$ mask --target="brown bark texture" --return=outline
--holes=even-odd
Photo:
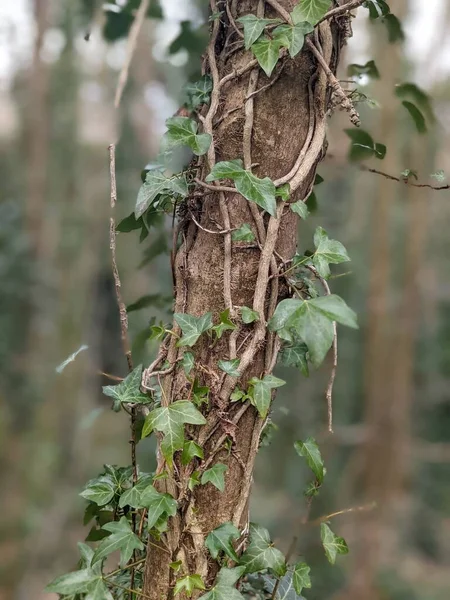
[[[208,588],[214,582],[219,566],[210,556],[205,545],[206,534],[225,522],[232,522],[244,533],[236,548],[242,549],[248,524],[248,504],[254,463],[264,422],[251,405],[230,402],[230,396],[236,385],[245,390],[250,377],[261,377],[274,370],[279,344],[266,325],[278,302],[290,294],[281,278],[275,277],[281,264],[291,259],[296,249],[298,219],[286,203],[279,201],[276,218],[264,215],[257,206],[235,192],[214,190],[198,185],[193,195],[179,211],[179,223],[174,235],[173,266],[175,294],[174,312],[199,316],[211,310],[215,324],[221,312],[228,308],[237,329],[227,332],[214,344],[206,335],[194,346],[195,376],[202,386],[210,387],[209,405],[202,410],[208,422],[203,426],[186,426],[185,437],[197,441],[204,449],[204,458],[183,466],[176,455],[173,470],[156,484],[178,500],[178,513],[169,521],[167,534],[149,544],[143,593],[153,600],[171,599],[176,576],[169,563],[182,560],[184,574],[200,574]],[[205,54],[204,71],[212,76],[214,86],[210,104],[202,111],[201,130],[213,134],[213,142],[206,156],[194,161],[198,179],[204,181],[215,162],[240,158],[259,177],[269,176],[278,185],[290,181],[291,201],[306,198],[312,187],[317,165],[324,153],[326,120],[329,97],[327,76],[306,46],[294,59],[282,55],[270,79],[261,70],[236,31],[234,20],[244,14],[279,17],[269,1],[245,0],[230,2],[221,19],[212,22],[210,44]],[[162,406],[192,396],[192,385],[186,377],[179,361],[185,349],[176,347],[176,337],[163,344],[154,368],[165,359],[175,368],[162,379]],[[343,34],[338,22],[324,21],[311,39],[332,71],[336,70]],[[222,493],[210,484],[196,486],[191,492],[187,485],[193,470],[201,473],[218,462],[226,464],[225,489]],[[251,243],[232,241],[229,230],[241,227],[245,222],[251,226],[257,240]],[[218,369],[218,360],[239,358],[241,377],[237,380]],[[259,312],[260,320],[247,325],[241,322],[239,309],[246,305]],[[281,0],[278,5],[290,12],[295,4],[294,0]],[[162,454],[158,452],[158,473],[167,470]],[[231,451],[223,443],[231,441]]]

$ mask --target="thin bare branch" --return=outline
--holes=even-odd
[[[390,180],[403,183],[404,185],[421,188],[426,188],[431,189],[437,191],[446,190],[450,189],[450,184],[446,184],[439,186],[435,186],[431,184],[416,183],[412,182],[409,178],[402,178],[388,174],[384,172],[363,165],[358,168],[363,171],[373,173],[384,177]]]

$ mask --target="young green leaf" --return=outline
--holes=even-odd
[[[139,219],[147,209],[151,206],[158,195],[167,192],[185,197],[188,192],[187,180],[183,174],[170,177],[165,176],[162,171],[154,170],[148,172],[145,181],[139,190],[134,213],[136,219]]]
[[[418,107],[426,116],[429,121],[433,122],[435,118],[431,100],[429,95],[421,88],[415,84],[410,82],[406,82],[395,85],[395,94],[402,99],[408,100]]]
[[[325,230],[321,227],[317,227],[314,236],[314,242],[316,250],[312,258],[312,261],[320,276],[327,278],[330,274],[329,264],[339,264],[345,262],[350,261],[346,248],[338,241],[329,239]]]
[[[367,159],[375,155],[375,142],[369,133],[361,129],[352,128],[343,130],[350,138],[352,143],[351,144],[349,154],[349,158],[354,161]]]
[[[87,592],[88,588],[97,581],[102,579],[102,575],[96,570],[89,568],[65,574],[56,578],[49,584],[47,586],[45,590],[50,593],[55,593],[63,595],[79,594],[80,593]]]
[[[335,564],[336,559],[337,555],[342,554],[347,554],[349,550],[347,545],[344,539],[335,535],[330,528],[326,523],[321,523],[321,536],[322,544],[324,548],[327,558],[331,564]]]
[[[223,492],[225,488],[225,482],[224,475],[227,470],[227,466],[221,463],[217,463],[212,467],[204,472],[201,478],[201,483],[204,485],[210,483],[216,487],[219,491]]]
[[[104,477],[100,477],[88,483],[85,489],[80,494],[83,498],[100,506],[107,505],[113,498],[115,494],[115,487],[110,478]]]
[[[200,483],[200,472],[198,471],[194,471],[190,477],[188,483],[188,487],[190,491],[193,491],[196,486],[201,484]]]
[[[284,574],[286,568],[284,555],[277,549],[273,545],[271,541],[269,532],[264,528],[258,525],[252,523],[250,526],[250,542],[245,552],[241,557],[240,564],[245,566],[245,573],[253,573],[269,569],[276,574],[280,576]]]
[[[249,224],[245,223],[239,228],[233,231],[231,235],[233,241],[239,241],[250,242],[254,240],[255,236]]]
[[[226,522],[210,532],[206,538],[205,543],[213,559],[217,559],[220,552],[224,552],[227,556],[238,563],[239,559],[233,547],[232,542],[240,537],[240,531],[230,522]]]
[[[183,313],[175,313],[174,318],[181,329],[183,334],[182,338],[177,342],[177,346],[187,346],[192,347],[198,340],[202,333],[212,328],[213,324],[212,319],[212,314],[208,312],[199,317]]]
[[[98,580],[89,585],[87,591],[88,593],[84,596],[84,600],[114,600],[112,595],[107,588],[104,580],[99,578]]]
[[[279,19],[271,19],[259,18],[253,14],[249,14],[241,17],[236,20],[243,25],[244,29],[244,43],[247,50],[256,42],[263,32],[266,26],[270,24],[279,22]]]
[[[402,104],[408,112],[412,118],[415,124],[416,128],[419,133],[426,133],[427,129],[425,118],[421,111],[412,103],[408,101],[402,101]]]
[[[252,390],[249,394],[252,403],[257,409],[262,419],[265,418],[268,413],[271,401],[271,390],[280,387],[286,383],[286,382],[271,375],[265,375],[263,379],[253,378],[248,382],[252,385]]]
[[[248,324],[249,324],[255,321],[259,320],[259,313],[244,305],[241,309],[241,315],[243,323]]]
[[[317,367],[321,364],[331,346],[334,337],[333,320],[352,328],[358,328],[355,314],[340,297],[333,295],[314,298],[309,300],[293,299],[282,300],[278,305],[273,316],[269,322],[269,330],[276,331],[279,335],[290,334],[290,330],[294,330],[297,334],[307,345],[311,362]],[[287,335],[284,339],[290,339]]]
[[[150,475],[143,475],[145,476],[140,476],[136,484],[121,494],[119,501],[119,507],[122,508],[127,505],[136,508],[142,508],[144,507],[141,502],[141,494],[147,487],[152,485],[153,479]]]
[[[312,25],[318,23],[326,13],[330,7],[331,3],[331,0],[300,0],[291,13],[292,20],[295,25],[305,21]]]
[[[316,442],[313,438],[308,438],[303,442],[300,440],[295,442],[294,446],[298,454],[306,459],[308,465],[314,474],[319,484],[323,483],[324,473],[324,463],[319,449]]]
[[[176,513],[177,509],[177,502],[169,493],[159,493],[153,485],[149,485],[141,492],[140,501],[140,507],[147,508],[147,525],[149,530],[162,522],[166,523],[169,517],[173,517]]]
[[[311,588],[310,571],[310,567],[306,563],[302,562],[297,562],[294,566],[292,573],[292,579],[295,591],[299,596],[304,588]]]
[[[309,376],[309,371],[307,358],[308,348],[305,343],[298,343],[291,346],[284,347],[280,354],[280,359],[281,363],[285,366],[293,367],[297,367],[304,376],[307,377]]]
[[[223,161],[215,164],[210,174],[206,178],[206,182],[222,179],[230,179],[234,181],[237,191],[248,200],[254,202],[260,206],[272,216],[276,216],[276,188],[272,180],[267,177],[260,179],[248,171],[243,168],[242,160],[237,159],[230,161]]]
[[[225,331],[232,330],[236,329],[236,325],[232,322],[229,316],[229,308],[220,313],[219,318],[220,320],[218,325],[216,325],[212,328],[216,335],[219,340]]]
[[[405,35],[400,21],[394,14],[390,13],[385,16],[383,20],[388,32],[388,39],[390,43],[394,43],[405,39]]]
[[[202,595],[199,600],[244,600],[244,596],[235,588],[235,584],[243,574],[245,570],[244,567],[237,567],[230,569],[223,566],[217,577],[215,586],[209,590],[206,594]]]
[[[229,375],[233,377],[240,377],[240,373],[238,369],[239,369],[240,359],[236,358],[228,361],[224,360],[218,360],[218,367],[223,371]]]
[[[197,457],[203,460],[204,454],[202,447],[192,440],[184,442],[183,450],[181,458],[182,465],[185,466],[191,462],[194,457]]]
[[[197,134],[198,125],[194,120],[187,117],[172,117],[166,120],[167,132],[164,136],[164,141],[169,148],[181,145],[190,147],[195,155],[200,156],[207,152],[211,143],[211,138],[210,134]]]
[[[186,103],[189,109],[194,110],[201,105],[209,103],[211,92],[213,88],[211,76],[205,75],[195,82],[189,82],[184,86],[183,91],[187,99]]]
[[[105,524],[102,529],[111,532],[111,535],[105,538],[99,545],[95,551],[92,560],[93,565],[113,552],[120,550],[120,565],[123,569],[130,559],[134,550],[143,550],[144,546],[138,536],[134,534],[127,519],[123,516],[119,521],[115,521]]]
[[[259,64],[269,78],[270,77],[278,61],[279,56],[279,52],[282,46],[280,40],[266,35],[262,37],[251,46],[252,51]]]
[[[208,404],[209,396],[209,391],[210,391],[209,387],[200,385],[199,380],[196,378],[194,381],[192,391],[192,401],[198,408],[203,404]]]
[[[175,586],[173,594],[176,595],[184,591],[186,595],[190,598],[192,594],[195,589],[202,590],[206,590],[205,585],[201,576],[196,574],[185,576],[177,580]]]
[[[151,398],[145,394],[141,392],[140,388],[142,376],[142,365],[139,365],[120,383],[116,385],[103,386],[102,390],[105,395],[113,398],[123,404],[146,404],[151,402]]]
[[[276,28],[272,33],[273,37],[279,41],[282,47],[287,48],[291,57],[295,57],[302,49],[304,42],[305,35],[312,32],[314,28],[310,23],[304,22],[300,22],[294,25],[283,24]]]
[[[193,368],[195,363],[194,355],[190,352],[185,352],[183,355],[182,361],[182,365],[186,376],[190,376],[189,375]]]
[[[292,203],[289,205],[292,211],[297,214],[303,219],[305,219],[310,215],[306,202],[302,200],[299,200],[294,203]]]

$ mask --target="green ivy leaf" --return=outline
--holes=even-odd
[[[213,88],[212,80],[209,75],[205,75],[195,82],[189,82],[184,86],[183,91],[187,99],[186,105],[191,110],[195,110],[199,106],[209,103],[211,92]]]
[[[109,477],[100,477],[90,482],[89,482],[84,490],[80,494],[83,498],[100,506],[107,505],[113,498],[115,494],[115,486]]]
[[[324,548],[327,558],[331,564],[335,564],[336,559],[337,555],[342,554],[347,554],[349,550],[347,545],[344,539],[335,535],[330,528],[326,523],[321,523],[321,536],[322,544]]]
[[[426,133],[427,129],[425,118],[421,111],[412,103],[408,101],[402,101],[402,104],[408,112],[412,118],[415,124],[416,128],[419,133]]]
[[[113,600],[113,597],[106,586],[105,582],[99,578],[96,582],[92,583],[88,588],[88,593],[84,596],[84,600]]]
[[[208,404],[209,387],[200,385],[199,380],[195,378],[192,390],[192,400],[195,405],[199,407],[203,404]]]
[[[331,3],[331,0],[300,0],[298,4],[294,8],[291,15],[294,24],[298,24],[305,21],[313,25],[319,22],[326,13],[330,7]]]
[[[194,154],[198,156],[204,155],[208,150],[211,143],[211,138],[210,134],[197,134],[198,125],[194,120],[187,117],[172,117],[166,120],[167,132],[164,136],[164,142],[169,148],[181,145],[190,147]]]
[[[239,228],[233,231],[231,235],[233,241],[241,241],[250,242],[254,240],[255,236],[249,224],[245,223]]]
[[[279,41],[282,47],[286,47],[288,50],[291,57],[295,57],[302,49],[304,42],[305,35],[312,32],[314,28],[309,22],[300,22],[292,26],[287,24],[283,24],[276,28],[272,33],[273,37]]]
[[[259,320],[259,313],[244,305],[241,309],[241,315],[243,323],[248,324],[249,324],[255,321]]]
[[[289,205],[292,211],[297,214],[303,219],[306,219],[309,215],[310,214],[306,203],[302,200],[299,200],[294,203],[292,203]]]
[[[127,505],[136,508],[143,508],[141,501],[141,494],[147,487],[152,485],[153,479],[150,475],[144,475],[139,477],[135,485],[127,490],[121,494],[119,501],[119,507],[122,508]]]
[[[218,463],[212,467],[204,472],[201,478],[201,483],[204,485],[210,483],[216,487],[219,491],[223,492],[225,487],[225,481],[224,477],[225,473],[228,469],[226,465]]]
[[[123,404],[147,404],[151,402],[151,398],[145,394],[141,392],[140,388],[142,376],[142,365],[138,365],[121,383],[114,385],[103,386],[102,390],[105,395],[113,398]]]
[[[316,442],[313,438],[309,437],[303,442],[299,440],[295,442],[294,447],[298,454],[306,459],[308,465],[314,474],[318,483],[322,484],[324,477],[324,465],[319,448]]]
[[[190,477],[188,483],[188,487],[190,491],[193,491],[196,486],[201,484],[200,483],[200,472],[198,471],[194,471]]]
[[[46,592],[66,595],[82,593],[87,591],[90,585],[101,579],[103,576],[96,571],[90,568],[86,568],[81,570],[65,574],[54,579],[45,589]]]
[[[331,346],[334,337],[333,320],[353,328],[357,328],[356,315],[339,296],[333,295],[314,298],[309,300],[293,299],[282,300],[278,305],[273,316],[269,322],[269,329],[283,335],[286,331],[288,335],[292,328],[306,344],[308,348],[311,362],[317,367],[321,364]]]
[[[219,318],[220,320],[218,325],[216,325],[212,328],[216,335],[219,340],[225,331],[232,330],[236,329],[236,325],[232,322],[229,316],[229,308],[220,313]]]
[[[278,61],[280,48],[281,49],[282,45],[279,39],[271,38],[265,35],[252,45],[251,49],[260,66],[268,77],[270,77]]]
[[[376,158],[383,159],[386,153],[386,146],[375,143],[370,134],[362,129],[351,128],[343,130],[350,137],[351,141],[349,156],[350,159],[355,161],[362,160],[375,156]]]
[[[250,542],[245,552],[241,557],[240,564],[245,566],[245,573],[253,573],[269,569],[277,575],[282,576],[285,572],[286,567],[284,555],[277,549],[273,545],[271,541],[269,532],[264,528],[258,525],[252,523],[250,526]]]
[[[239,559],[233,547],[232,542],[240,537],[240,531],[230,522],[226,522],[210,532],[206,538],[205,543],[213,559],[217,559],[220,552],[224,552],[227,556],[238,563]]]
[[[390,43],[394,43],[398,41],[402,41],[406,38],[400,21],[394,14],[390,13],[385,16],[383,20],[388,32],[388,39]]]
[[[327,278],[330,274],[329,264],[339,264],[345,262],[350,261],[346,248],[338,241],[329,239],[326,231],[321,227],[317,227],[314,236],[314,243],[316,250],[312,258],[312,261],[320,276]]]
[[[177,580],[174,590],[174,596],[184,591],[186,595],[190,598],[192,594],[195,589],[202,590],[206,590],[205,585],[201,576],[196,574],[185,576]]]
[[[152,170],[147,173],[145,181],[139,190],[134,213],[136,219],[139,219],[159,195],[166,192],[184,197],[188,194],[188,187],[186,179],[183,174],[170,177],[165,176],[162,171]]]
[[[140,501],[141,508],[147,508],[147,525],[149,530],[156,526],[158,524],[167,523],[167,520],[175,515],[177,511],[177,502],[169,493],[159,493],[153,485],[149,485],[141,492]]]
[[[263,379],[253,378],[248,382],[252,385],[252,391],[249,395],[252,403],[257,409],[262,419],[265,418],[268,413],[271,401],[271,390],[283,386],[286,382],[272,375],[265,375]]]
[[[182,338],[177,342],[177,346],[187,346],[192,347],[203,333],[212,328],[213,325],[211,312],[208,312],[199,317],[183,313],[175,313],[174,318],[181,329],[183,334]]]
[[[247,50],[256,42],[263,32],[266,26],[270,24],[280,22],[279,19],[271,19],[259,18],[253,14],[249,14],[241,17],[236,20],[243,25],[244,29],[244,43]]]
[[[372,79],[380,79],[380,74],[374,60],[371,60],[363,65],[358,64],[354,63],[348,65],[347,70],[347,74],[352,77],[355,76],[359,77],[363,75],[366,75]]]
[[[113,552],[120,550],[120,565],[122,569],[130,559],[134,550],[144,550],[144,545],[136,534],[134,534],[127,519],[123,516],[119,521],[114,521],[106,524],[101,528],[112,533],[101,542],[94,553],[92,560],[92,565],[106,557]]]
[[[204,416],[197,410],[192,402],[180,400],[173,403],[166,407],[156,408],[147,415],[143,426],[142,437],[146,437],[154,430],[161,431],[164,435],[161,445],[161,450],[169,466],[171,466],[173,454],[178,450],[183,449],[184,439],[184,424],[202,425],[206,423]]]
[[[234,587],[236,583],[245,571],[244,567],[236,567],[232,569],[222,567],[217,577],[215,586],[205,594],[201,596],[199,600],[244,600],[244,596]]]
[[[194,355],[190,352],[185,352],[183,355],[182,361],[182,365],[186,376],[188,376],[192,370],[194,366],[195,362]]]
[[[199,457],[197,458],[204,459],[204,453],[202,447],[198,444],[192,440],[184,442],[183,450],[181,458],[182,465],[185,466],[191,462],[194,457]]]
[[[218,367],[223,371],[229,375],[233,377],[240,377],[240,373],[238,369],[239,369],[240,359],[236,358],[228,361],[226,360],[218,360]]]
[[[362,5],[369,9],[369,15],[370,19],[374,20],[384,16],[390,13],[390,9],[388,4],[383,0],[368,0]]]
[[[408,100],[416,105],[426,116],[429,121],[434,122],[435,118],[431,100],[429,95],[421,88],[415,84],[410,82],[404,82],[395,86],[395,92],[396,96],[402,99]]]
[[[206,180],[208,182],[220,179],[230,179],[234,181],[237,191],[248,200],[252,201],[259,205],[271,215],[276,217],[276,189],[272,180],[267,177],[260,179],[248,171],[243,168],[242,160],[236,159],[231,161],[224,161],[216,163]]]
[[[306,377],[310,376],[309,375],[309,371],[307,359],[308,347],[303,343],[299,343],[291,346],[284,347],[280,354],[280,361],[284,366],[293,367],[299,368],[300,372]]]
[[[292,573],[292,579],[295,591],[299,596],[304,588],[311,588],[310,571],[310,567],[306,563],[302,562],[297,562],[294,566]]]

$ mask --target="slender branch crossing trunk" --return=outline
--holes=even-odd
[[[276,361],[279,345],[274,335],[267,331],[267,322],[279,301],[291,294],[277,274],[280,264],[292,258],[296,248],[298,219],[286,202],[279,202],[276,217],[270,217],[236,192],[210,189],[199,185],[179,212],[179,222],[175,232],[172,261],[175,292],[175,312],[199,316],[211,310],[216,323],[221,312],[228,308],[237,328],[231,332],[227,331],[214,344],[206,335],[194,346],[195,376],[201,385],[210,387],[208,407],[203,410],[208,423],[201,427],[186,427],[186,436],[203,446],[204,460],[197,459],[184,467],[176,456],[173,471],[157,483],[160,490],[169,492],[178,501],[178,513],[169,520],[168,532],[148,546],[144,591],[145,596],[156,600],[172,598],[175,575],[169,563],[182,560],[184,573],[199,573],[208,587],[213,583],[219,567],[211,558],[205,546],[206,534],[229,520],[242,531],[243,544],[248,523],[248,504],[254,463],[264,422],[253,406],[229,401],[235,386],[246,389],[249,379],[271,373]],[[215,162],[242,158],[245,166],[259,177],[269,176],[277,185],[290,183],[291,201],[306,199],[313,186],[316,168],[325,151],[325,130],[329,97],[326,73],[306,44],[297,57],[282,56],[269,80],[260,68],[236,31],[235,19],[249,13],[270,18],[280,16],[272,5],[290,12],[295,4],[294,0],[282,0],[278,3],[253,0],[233,1],[219,19],[212,21],[210,43],[205,55],[204,70],[212,76],[213,88],[210,105],[204,107],[200,119],[204,132],[212,134],[213,141],[207,155],[193,162],[199,180],[204,181]],[[161,347],[158,361],[166,360],[175,368],[162,379],[162,406],[192,397],[192,386],[180,363],[185,349],[177,347],[174,336]],[[318,26],[310,39],[328,66],[335,73],[344,34],[338,20],[326,21]],[[218,462],[226,464],[225,489],[222,493],[210,484],[189,488],[189,479],[195,469],[200,474]],[[249,224],[255,236],[254,242],[232,241],[230,230],[245,224]],[[218,368],[218,359],[240,359],[240,378],[234,378]],[[241,322],[239,309],[244,305],[259,312],[259,320],[247,325]],[[167,469],[162,453],[158,451],[158,473]]]

